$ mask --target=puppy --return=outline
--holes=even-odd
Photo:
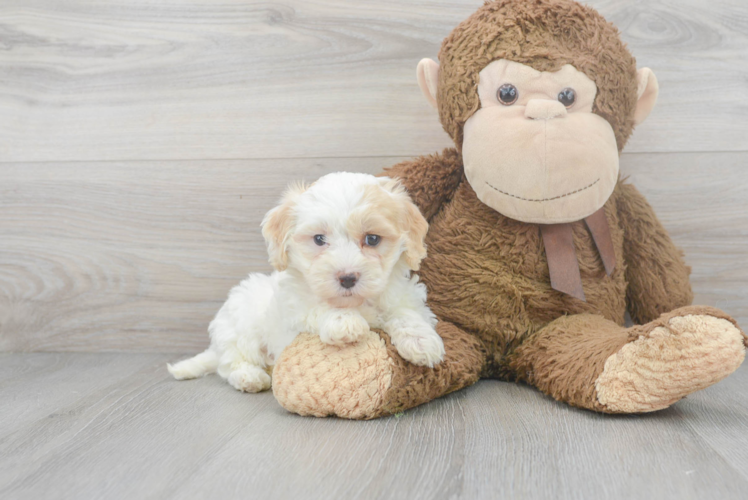
[[[274,271],[270,276],[254,273],[231,290],[227,300],[209,326],[211,346],[201,354],[167,367],[176,379],[189,379],[216,372],[238,390],[249,392],[263,391],[271,387],[271,367],[284,348],[302,331],[317,334],[324,343],[339,344],[354,342],[373,327],[386,331],[401,356],[414,364],[432,367],[442,361],[445,352],[442,340],[435,330],[436,318],[426,305],[426,288],[413,273],[427,253],[423,242],[429,225],[402,187],[392,179],[357,173],[335,173],[324,176],[310,186],[294,185],[287,190],[280,205],[269,212],[262,222],[262,231]]]

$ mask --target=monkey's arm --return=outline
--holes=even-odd
[[[626,263],[626,277],[628,282],[627,297],[627,306],[633,320],[640,325],[658,318],[663,313],[691,304],[693,297],[689,280],[690,267],[685,264],[683,253],[672,241],[647,201],[633,185],[618,183],[617,190],[619,195],[617,205],[624,231],[624,256]]]
[[[440,154],[424,156],[402,162],[386,169],[382,174],[400,180],[414,202],[419,208],[426,219],[430,220],[439,210],[444,203],[451,198],[462,180],[463,168],[460,154],[453,148],[447,148]]]

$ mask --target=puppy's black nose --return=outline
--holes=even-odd
[[[350,289],[350,288],[354,287],[358,279],[358,276],[354,274],[347,274],[339,276],[339,281],[342,287],[346,289]]]

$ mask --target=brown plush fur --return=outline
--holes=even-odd
[[[420,209],[424,217],[429,220],[439,211],[444,203],[450,199],[462,179],[463,174],[460,154],[454,149],[448,148],[440,155],[436,154],[408,160],[392,167],[382,174],[400,178],[408,185],[412,187],[408,192],[411,198]],[[413,172],[417,175],[424,171],[429,171],[429,183],[409,182],[408,178],[409,172]]]
[[[605,412],[612,412],[599,402],[596,396],[595,382],[603,371],[608,358],[628,343],[647,336],[654,330],[661,327],[668,327],[670,320],[676,317],[690,315],[704,315],[729,321],[737,327],[737,323],[722,311],[714,308],[702,306],[688,306],[663,314],[655,320],[643,325],[638,325],[627,329],[600,316],[587,314],[564,316],[552,322],[518,348],[512,357],[511,366],[517,373],[519,379],[526,381],[557,400],[564,401],[574,406]],[[744,345],[748,346],[748,337],[741,332]]]
[[[546,394],[575,406],[603,411],[604,407],[595,398],[595,382],[604,369],[604,364],[610,355],[616,352],[629,341],[629,332],[621,326],[598,315],[580,314],[581,315],[564,316],[552,322],[517,350],[512,360],[512,368],[517,371],[518,378],[532,384]]]
[[[439,55],[440,69],[437,99],[442,125],[461,150],[464,123],[480,106],[477,88],[479,72],[492,61],[504,58],[530,66],[539,71],[555,71],[565,64],[570,64],[590,77],[599,88],[592,111],[604,118],[613,126],[620,152],[625,145],[634,127],[633,116],[637,100],[636,62],[620,39],[618,28],[609,23],[592,8],[570,0],[498,0],[488,2],[455,28],[443,42]]]
[[[387,335],[383,335],[392,363],[393,374],[391,387],[385,395],[385,401],[380,414],[392,414],[415,406],[475,383],[479,378],[480,371],[485,359],[485,354],[481,349],[480,343],[476,338],[461,331],[456,327],[446,322],[440,322],[437,326],[437,331],[444,341],[446,354],[444,361],[432,369],[411,364],[401,358]]]
[[[623,323],[625,312],[625,264],[618,266],[608,278],[590,233],[583,221],[572,224],[574,240],[587,301],[583,302],[551,288],[547,260],[538,226],[509,219],[480,202],[467,181],[462,181],[451,201],[431,221],[431,227],[426,241],[430,256],[423,262],[420,275],[429,290],[429,305],[438,317],[477,335],[483,342],[488,355],[484,376],[513,378],[505,357],[528,336],[563,314],[594,313],[619,323]],[[625,262],[623,254],[623,232],[618,223],[615,195],[606,205],[606,214],[611,226],[611,234],[618,262]]]
[[[426,402],[476,382],[485,357],[478,340],[445,322],[440,322],[436,329],[444,341],[447,354],[443,362],[433,369],[417,366],[405,361],[399,356],[388,335],[380,330],[371,331],[353,346],[340,346],[321,343],[318,337],[303,332],[282,354],[273,372],[273,390],[276,398],[286,409],[302,415],[322,416],[335,415],[346,418],[369,419],[398,412]]]
[[[428,254],[419,273],[428,290],[428,303],[439,319],[437,330],[445,340],[445,362],[434,369],[413,366],[402,360],[383,333],[391,368],[391,383],[379,407],[361,419],[406,409],[473,383],[479,376],[527,381],[557,399],[586,409],[609,411],[597,398],[595,383],[611,355],[679,314],[699,314],[732,320],[722,312],[709,308],[676,309],[690,304],[692,297],[688,276],[691,270],[644,198],[633,186],[620,182],[604,206],[617,264],[609,277],[584,220],[572,224],[573,237],[586,299],[586,303],[552,289],[539,226],[507,218],[478,200],[464,174],[460,151],[463,124],[480,105],[476,90],[478,72],[492,61],[504,57],[546,72],[569,62],[594,80],[599,89],[593,111],[608,120],[614,129],[620,151],[632,132],[637,93],[635,61],[620,41],[617,29],[590,8],[569,0],[499,0],[485,5],[455,29],[442,45],[438,99],[441,122],[458,148],[397,164],[383,173],[400,180],[431,225],[426,240]],[[623,327],[627,306],[634,320],[647,325],[627,329]],[[310,384],[295,377],[294,398]],[[745,352],[728,352],[739,365]]]
[[[633,185],[625,184],[620,186],[623,196],[619,197],[619,211],[622,226],[626,228],[627,234],[624,244],[624,250],[628,263],[626,278],[628,283],[627,292],[627,306],[633,320],[637,323],[646,323],[682,305],[691,303],[693,296],[688,279],[691,269],[684,264],[682,251],[673,246],[667,233],[658,220],[650,205]]]
[[[385,172],[400,179],[409,190],[411,186],[430,190],[429,195],[420,197],[432,204],[441,196],[442,210],[432,217],[426,242],[430,256],[422,264],[420,275],[429,289],[429,305],[441,320],[448,321],[480,338],[487,353],[483,376],[514,379],[516,371],[509,366],[507,356],[527,338],[560,316],[570,314],[593,313],[622,326],[626,309],[627,279],[634,278],[637,283],[659,283],[643,290],[634,300],[640,299],[646,294],[647,302],[671,309],[690,304],[691,294],[688,279],[689,268],[650,208],[640,205],[641,194],[620,182],[605,207],[618,266],[608,277],[590,232],[582,220],[573,224],[574,241],[587,300],[583,302],[551,288],[547,262],[538,226],[509,219],[480,202],[464,177],[452,193],[446,192],[447,183],[432,183],[429,169],[421,158],[413,162],[398,164]],[[652,251],[649,264],[637,262],[631,271],[625,249],[645,247]],[[443,167],[447,158],[451,158],[454,172],[462,171],[461,163],[451,150],[435,160]],[[652,266],[659,266],[663,275],[649,274]],[[638,206],[637,218],[632,216],[631,206]],[[657,241],[658,247],[646,246],[651,239]],[[640,305],[639,309],[656,307]]]

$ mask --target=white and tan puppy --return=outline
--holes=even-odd
[[[426,289],[413,274],[426,254],[424,242],[428,224],[402,187],[392,179],[356,173],[335,173],[324,176],[310,186],[294,185],[284,194],[281,205],[268,212],[262,224],[271,263],[276,270],[271,276],[254,273],[231,290],[228,299],[209,326],[211,345],[204,353],[167,367],[176,379],[189,379],[216,372],[238,390],[257,393],[271,386],[269,369],[286,346],[301,332],[317,333],[323,342],[334,344],[354,342],[371,328],[380,328],[388,333],[401,356],[412,363],[431,367],[443,360],[444,344],[435,330],[436,318],[426,305]]]

